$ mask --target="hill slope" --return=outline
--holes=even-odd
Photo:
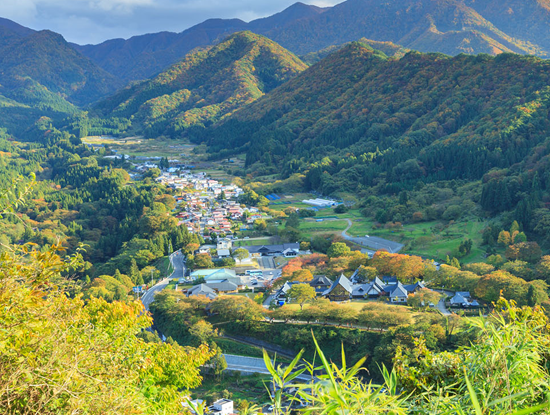
[[[123,85],[121,81],[104,71],[88,59],[77,52],[58,34],[48,31],[43,31],[31,33],[25,36],[21,36],[3,26],[0,53],[0,82],[8,95],[11,88],[20,86],[19,80],[27,77],[39,83],[53,93],[58,94],[72,103],[79,105],[87,104],[107,95]]]
[[[135,123],[140,123],[144,126],[146,135],[166,134],[177,135],[190,126],[210,124],[219,120],[245,105],[250,103],[294,76],[308,67],[294,55],[268,39],[250,32],[241,32],[231,36],[218,45],[190,54],[183,60],[149,81],[133,86],[98,104],[96,109],[106,116],[125,117],[132,117]]]
[[[6,19],[0,19],[0,128],[21,139],[35,122],[43,117],[58,119],[79,111],[75,105],[84,105],[110,94],[121,86],[121,81],[109,74],[75,50],[58,34],[48,31],[36,31],[26,28]]]
[[[400,59],[389,58],[361,43],[352,43],[306,70],[294,79],[238,112],[220,124],[193,138],[199,141],[208,140],[212,151],[224,154],[246,152],[249,172],[290,175],[295,172],[308,172],[308,186],[326,193],[383,183],[406,187],[419,180],[428,181],[481,178],[489,169],[509,167],[524,160],[537,145],[544,141],[550,128],[549,109],[550,62],[538,58],[507,54],[496,57],[461,55],[453,58],[438,54],[409,53]]]

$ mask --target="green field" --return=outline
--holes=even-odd
[[[237,296],[241,296],[246,297],[252,300],[254,300],[254,297],[259,294],[257,292],[255,293],[250,292],[248,293],[234,293],[228,294],[226,295]]]
[[[121,138],[105,138],[97,136],[92,136],[81,139],[85,144],[101,144],[106,145],[110,148],[117,151],[131,156],[154,157],[168,157],[174,159],[178,159],[182,160],[190,157],[195,146],[185,141],[180,140],[162,139],[146,139],[141,137]]]
[[[340,233],[345,230],[349,223],[345,220],[324,220],[321,222],[311,221],[302,221],[300,225],[300,230],[306,237],[310,238],[316,234],[331,233]]]
[[[268,237],[264,238],[256,239],[249,240],[251,239],[244,239],[234,240],[233,242],[233,246],[236,247],[248,246],[257,245],[268,245],[273,243],[272,238]]]
[[[382,228],[376,229],[372,220],[362,216],[358,210],[351,210],[343,214],[335,214],[332,209],[326,209],[318,213],[317,216],[337,216],[338,220],[327,219],[322,222],[314,222],[315,218],[302,221],[300,227],[305,237],[309,238],[315,234],[330,233],[340,233],[349,225],[345,219],[351,220],[353,224],[347,233],[352,236],[362,237],[366,235],[379,237],[393,241],[403,243],[406,247],[400,252],[428,257],[440,261],[444,261],[447,255],[453,256],[462,241],[470,238],[473,242],[472,252],[459,260],[463,263],[484,261],[485,250],[481,247],[482,241],[482,231],[488,223],[477,219],[465,220],[454,223],[435,221],[410,224],[405,224],[402,229],[396,230]]]

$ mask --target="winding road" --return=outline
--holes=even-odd
[[[184,259],[185,259],[184,255],[179,251],[175,251],[169,258],[171,263],[173,267],[173,271],[171,275],[161,280],[155,285],[148,290],[141,298],[141,300],[146,310],[149,311],[149,306],[154,300],[154,295],[167,287],[172,279],[179,279],[184,277],[186,268]]]

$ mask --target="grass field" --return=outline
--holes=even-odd
[[[236,247],[248,246],[257,245],[265,245],[272,244],[272,240],[269,236],[265,238],[248,240],[248,239],[233,240],[233,246]]]
[[[347,218],[353,222],[352,227],[346,232],[350,235],[359,237],[367,235],[375,236],[402,243],[406,246],[401,252],[428,257],[441,261],[445,261],[447,255],[453,256],[462,241],[470,238],[473,242],[472,252],[459,260],[463,263],[484,261],[485,250],[481,247],[482,241],[481,231],[486,226],[486,222],[475,219],[451,223],[435,221],[404,225],[403,229],[395,230],[382,228],[376,229],[372,220],[362,216],[358,210],[351,210],[343,214],[334,214],[333,209],[326,209],[318,213],[317,216],[337,216],[339,220],[326,220],[322,222],[302,221],[300,229],[307,238],[319,233],[339,233],[347,227]]]
[[[112,149],[130,156],[153,157],[168,157],[172,159],[176,159],[183,160],[190,157],[195,146],[186,142],[181,140],[161,139],[146,139],[141,137],[121,138],[113,138],[94,136],[82,138],[83,142],[87,144],[98,144],[107,145]]]
[[[249,292],[251,293],[234,293],[228,294],[226,295],[237,296],[241,296],[246,297],[252,300],[254,300],[254,297],[259,294],[257,292],[255,293]]]
[[[374,304],[378,303],[377,301],[361,300],[355,300],[345,303],[339,304],[342,306],[351,308],[359,312],[361,312],[363,308],[366,304]],[[299,304],[293,303],[287,303],[287,306],[293,310],[300,310]],[[404,307],[410,310],[412,310],[411,308],[403,305],[394,305],[394,307],[399,307],[403,308]],[[304,304],[304,309],[308,308],[312,304]],[[381,305],[390,305],[384,302],[380,302]]]
[[[311,237],[315,234],[330,233],[340,233],[345,230],[348,225],[347,220],[323,220],[322,222],[318,222],[314,221],[302,221],[300,225],[300,231],[307,237]]]

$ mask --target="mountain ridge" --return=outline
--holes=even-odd
[[[487,53],[494,55],[505,52],[550,56],[550,2],[546,0],[532,0],[525,2],[517,0],[506,0],[506,12],[495,7],[495,0],[392,0],[383,2],[379,0],[348,0],[331,7],[321,8],[297,2],[279,13],[247,23],[238,19],[211,19],[178,33],[164,32],[133,37],[127,40],[118,40],[107,41],[99,45],[73,46],[105,69],[126,80],[139,80],[157,74],[195,48],[218,42],[231,33],[246,30],[266,36],[298,55],[302,55],[363,38],[398,44],[406,48],[427,52],[439,52],[451,55]]]

